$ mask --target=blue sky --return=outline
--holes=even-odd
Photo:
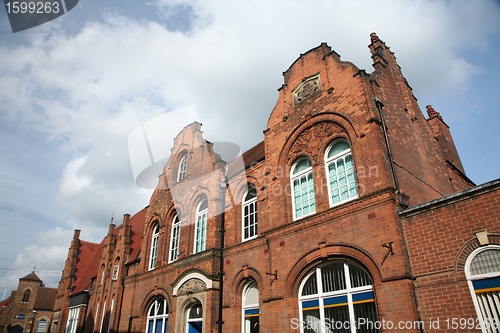
[[[35,265],[40,277],[52,288],[57,285],[74,229],[82,229],[82,239],[99,242],[105,234],[114,211],[115,223],[120,223],[124,213],[134,213],[147,205],[152,191],[136,186],[128,153],[128,135],[139,125],[159,115],[189,105],[195,105],[207,140],[237,143],[244,151],[261,141],[268,117],[277,99],[277,90],[283,82],[282,74],[300,54],[326,41],[344,59],[371,73],[371,60],[368,48],[370,32],[375,32],[393,50],[422,110],[430,103],[439,111],[450,128],[468,176],[478,184],[499,178],[499,111],[500,1],[389,0],[384,2],[362,1],[223,1],[153,0],[144,2],[133,0],[81,0],[73,10],[53,21],[22,32],[12,34],[3,5],[0,9],[0,154],[0,296],[16,287],[18,278],[29,273]],[[168,147],[174,138],[164,137]]]

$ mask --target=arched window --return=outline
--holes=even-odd
[[[257,237],[257,199],[256,190],[254,186],[250,184],[248,187],[248,190],[245,194],[243,198],[242,209],[242,240],[245,241]]]
[[[310,333],[314,332],[329,333],[335,329],[335,332],[378,332],[373,325],[377,320],[377,316],[374,298],[372,278],[366,270],[353,262],[344,260],[335,260],[319,266],[314,269],[305,277],[300,286],[299,293],[299,302],[301,326],[301,332]]]
[[[146,333],[168,333],[168,305],[166,299],[162,297],[158,297],[153,303],[148,310],[147,321]]]
[[[120,263],[120,259],[118,256],[115,260],[115,264],[113,268],[112,280],[116,281],[117,280],[118,280],[119,275]]]
[[[178,214],[175,214],[172,224],[171,236],[170,245],[169,262],[173,262],[177,260],[179,255],[179,246],[181,226],[180,221]]]
[[[205,197],[198,205],[196,212],[196,222],[195,239],[195,243],[194,254],[205,250],[206,248],[207,231],[208,209],[208,202]]]
[[[203,311],[201,303],[197,302],[194,304],[188,309],[187,314],[187,319],[186,332],[189,333],[200,333],[202,332],[203,324]]]
[[[481,247],[472,252],[467,259],[465,266],[466,275],[479,321],[482,325],[482,332],[500,332],[500,246],[496,245]]]
[[[291,170],[291,179],[293,194],[293,214],[294,220],[315,213],[316,209],[314,184],[313,177],[312,165],[309,159],[304,157],[298,160],[293,166]]]
[[[38,320],[36,327],[36,333],[45,333],[47,330],[47,320],[45,318],[41,318],[43,319]]]
[[[26,289],[23,294],[22,303],[28,303],[30,298],[31,292],[31,290],[30,289]]]
[[[159,226],[157,223],[153,230],[152,234],[151,243],[150,255],[149,266],[149,270],[151,270],[155,268],[157,261],[158,239],[159,241]]]
[[[179,182],[185,179],[187,170],[187,153],[184,153],[181,158],[180,162],[179,162],[177,178],[177,182]]]
[[[243,321],[243,333],[259,333],[259,292],[256,282],[252,281],[244,288],[243,293],[242,301]]]
[[[330,206],[333,206],[345,201],[357,198],[358,194],[354,165],[350,147],[347,141],[343,140],[339,140],[334,142],[327,148],[325,156],[325,167],[327,174]]]

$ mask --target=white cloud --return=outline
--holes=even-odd
[[[54,165],[45,164],[39,171],[31,165],[47,152],[35,149],[36,142],[24,145],[28,149],[19,154],[16,147],[4,147],[1,152],[8,157],[0,166],[10,174],[2,182],[16,191],[16,196],[3,195],[1,204],[13,208],[9,216],[19,224],[37,213],[44,216],[47,224],[52,216],[58,226],[81,229],[84,238],[98,242],[104,236],[112,214],[134,213],[148,204],[150,192],[135,185],[128,154],[127,138],[134,128],[160,114],[191,104],[195,104],[208,140],[234,142],[246,150],[263,139],[262,131],[278,96],[277,91],[283,80],[281,73],[301,54],[325,41],[346,60],[370,72],[369,34],[374,31],[391,47],[417,97],[428,94],[451,94],[468,90],[472,79],[486,72],[484,64],[469,56],[471,51],[487,54],[499,33],[500,7],[493,1],[410,1],[390,0],[376,4],[372,1],[254,1],[250,2],[157,0],[156,4],[169,22],[133,18],[106,10],[102,20],[97,16],[77,31],[67,34],[60,20],[55,26],[46,25],[27,36],[26,43],[0,44],[0,121],[15,133],[32,132],[43,138],[38,145],[55,145],[57,152],[51,153]],[[20,252],[15,265],[36,265],[36,250],[51,256],[58,256],[59,247],[41,246],[38,242]],[[22,200],[32,201],[28,214],[20,209]],[[69,241],[71,232],[61,232]],[[22,231],[14,236],[22,242]],[[181,29],[171,26],[176,19]],[[70,241],[64,242],[65,252]],[[165,137],[170,145],[173,138]],[[58,201],[49,203],[56,196]]]

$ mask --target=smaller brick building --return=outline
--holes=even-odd
[[[49,327],[52,320],[53,308],[57,290],[56,288],[46,288],[34,271],[28,275],[19,279],[19,284],[17,290],[13,291],[10,297],[1,303],[2,309],[0,317],[0,333],[20,333],[24,332],[33,333],[45,333],[49,331]]]

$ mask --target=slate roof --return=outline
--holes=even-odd
[[[35,310],[45,310],[52,311],[53,309],[56,296],[57,292],[57,289],[55,288],[40,287],[38,290],[33,308]]]

